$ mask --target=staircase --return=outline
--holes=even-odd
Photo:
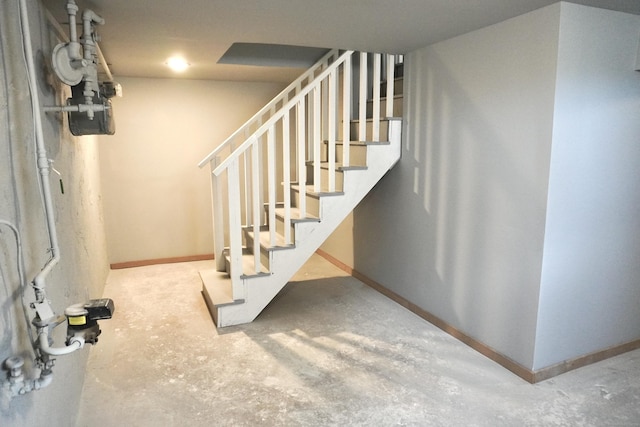
[[[402,58],[398,56],[333,50],[329,52],[201,161],[199,167],[211,166],[215,267],[201,272],[204,298],[217,326],[221,327],[252,322],[266,306],[351,211],[399,159],[401,150]]]

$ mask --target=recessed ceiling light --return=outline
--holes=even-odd
[[[171,57],[166,61],[166,65],[174,71],[177,72],[182,72],[186,70],[190,65],[184,58],[178,57]]]

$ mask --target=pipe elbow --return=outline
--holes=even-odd
[[[48,386],[52,383],[53,379],[53,372],[49,369],[42,371],[39,378],[34,381],[34,389],[37,390],[42,389]]]
[[[83,16],[83,21],[91,21],[96,23],[102,26],[105,22],[105,20],[90,9],[86,9],[83,13],[82,18]]]
[[[81,337],[72,337],[68,346],[55,348],[49,346],[48,334],[45,332],[41,332],[38,337],[38,346],[41,351],[51,356],[60,356],[69,354],[77,350],[81,349],[84,345],[84,339]]]

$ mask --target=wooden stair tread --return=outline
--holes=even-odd
[[[364,165],[357,165],[343,166],[342,163],[336,162],[335,165],[335,170],[338,172],[342,172],[348,170],[366,170],[368,166]],[[321,169],[325,169],[328,170],[329,168],[329,163],[327,162],[321,162],[321,166],[320,164]]]
[[[208,300],[207,302],[216,307],[221,306],[244,303],[244,300],[234,300],[233,296],[231,280],[227,273],[218,271],[214,269],[204,270],[198,271],[203,284],[203,293]]]
[[[242,276],[248,276],[265,275],[270,274],[268,270],[264,265],[260,264],[260,272],[255,274],[254,261],[254,254],[249,248],[243,247],[242,260]],[[224,255],[227,260],[229,264],[231,264],[230,259],[229,248],[225,248]],[[247,272],[252,272],[248,275]]]
[[[271,245],[271,238],[268,226],[260,227],[259,237],[260,245],[267,249],[286,249],[295,248],[295,244],[286,244],[283,236],[278,233],[275,233],[275,245]],[[249,239],[254,239],[254,233],[252,228],[248,228],[246,232]],[[251,263],[251,268],[253,265],[253,260]]]
[[[319,192],[314,192],[314,184],[309,184],[305,186],[306,188],[306,194],[309,196],[319,198],[317,197],[330,196],[343,196],[345,192],[341,191],[335,191],[331,192],[327,189],[323,189]],[[291,186],[292,190],[300,192],[300,185],[296,184]]]
[[[390,145],[390,141],[362,141],[355,144],[350,143],[350,146],[359,146],[363,147],[372,146],[383,146]],[[343,143],[341,142],[336,142],[336,145],[343,145]]]
[[[403,94],[395,94],[394,96],[393,94],[393,99],[401,99],[403,98]],[[380,101],[386,101],[387,98],[385,94],[384,96],[380,96]],[[373,99],[369,99],[368,98],[367,103],[373,103],[374,100]]]
[[[320,218],[307,214],[306,217],[302,218],[300,209],[296,207],[290,207],[290,215],[292,223],[299,222],[319,222]],[[282,206],[281,208],[275,208],[276,217],[281,218],[279,219],[284,219],[285,214],[285,210]]]
[[[366,170],[368,166],[364,165],[355,165],[345,166],[340,162],[335,162],[335,168],[336,172],[342,172],[348,170]],[[325,161],[321,162],[320,163],[320,168],[326,170],[330,169],[329,168],[329,163]],[[307,166],[313,166],[313,161],[309,161],[308,163],[307,161]]]
[[[255,269],[254,264],[255,259],[253,253],[246,253],[248,254],[243,254],[242,259],[242,265],[243,277],[251,277],[264,275],[268,275],[270,274],[268,270],[264,265],[260,264],[260,271],[256,273]]]

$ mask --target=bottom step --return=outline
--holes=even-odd
[[[218,308],[224,306],[244,303],[244,300],[234,300],[232,294],[232,285],[231,280],[227,273],[218,271],[213,269],[199,271],[199,273],[203,284],[202,293],[206,303],[216,325],[218,325]]]

